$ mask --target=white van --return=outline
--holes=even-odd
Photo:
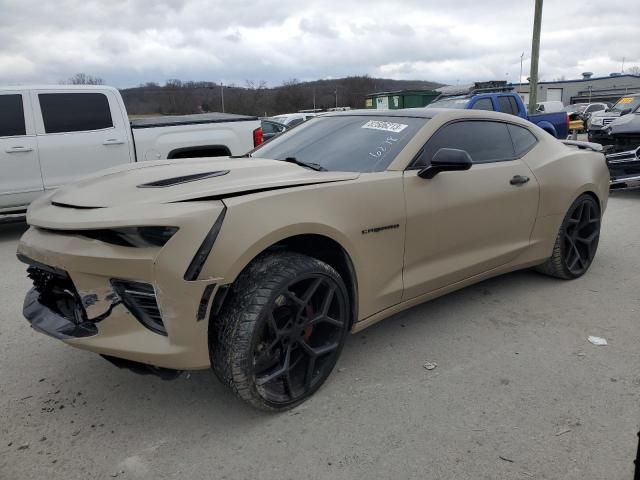
[[[546,101],[544,102],[540,102],[536,103],[536,112],[541,113],[551,113],[563,111],[565,107],[561,101]]]

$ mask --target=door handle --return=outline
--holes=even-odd
[[[522,185],[528,182],[529,182],[530,178],[526,176],[516,175],[515,176],[514,175],[510,181],[511,186],[512,185]]]
[[[119,139],[109,139],[105,141],[104,140],[103,145],[115,145],[124,144],[124,141]]]
[[[33,151],[33,147],[17,146],[12,146],[14,147],[10,147],[5,150],[6,153],[14,153],[29,152]]]

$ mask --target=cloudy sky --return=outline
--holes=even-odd
[[[291,78],[306,80],[362,74],[392,78],[432,80],[450,84],[489,79],[518,80],[521,52],[525,52],[524,77],[529,69],[534,0],[366,0],[252,0],[0,0],[0,84],[33,83],[57,83],[79,71],[104,78],[107,84],[127,88],[149,80],[161,83],[170,78],[244,84],[245,80],[266,80],[271,87]],[[575,78],[585,70],[601,75],[620,70],[624,56],[627,66],[640,65],[639,0],[544,0],[540,71],[541,79]]]

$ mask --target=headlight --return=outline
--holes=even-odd
[[[604,125],[603,124],[603,117],[591,117],[590,121],[591,125],[600,126]]]
[[[165,245],[174,234],[178,231],[178,227],[154,226],[144,226],[142,227],[130,227],[109,229],[89,230],[83,230],[72,232],[77,234],[111,244],[123,246],[143,248],[148,247],[161,247]]]

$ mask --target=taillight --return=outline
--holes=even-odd
[[[264,141],[263,131],[261,127],[259,127],[253,131],[253,137],[254,147],[261,145]]]

